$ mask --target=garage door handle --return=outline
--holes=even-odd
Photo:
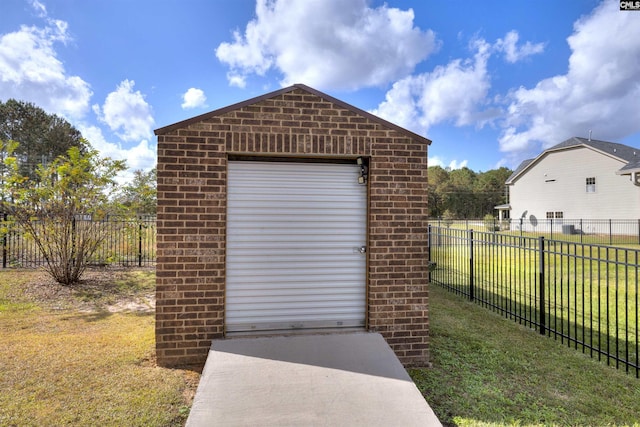
[[[366,252],[366,246],[362,246],[358,248],[358,252],[362,254],[365,254]]]

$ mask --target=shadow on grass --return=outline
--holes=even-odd
[[[65,320],[79,319],[90,323],[94,322],[98,322],[109,318],[115,315],[124,315],[145,318],[155,315],[153,311],[135,311],[129,310],[115,311],[111,311],[104,309],[94,311],[86,312],[76,312],[70,315],[65,316],[60,319]]]
[[[640,378],[639,351],[639,342],[634,340],[635,334],[630,339],[615,335],[615,330],[621,330],[618,325],[608,325],[604,322],[586,313],[571,317],[585,320],[588,325],[570,320],[563,316],[569,310],[555,305],[555,302],[545,298],[544,335],[555,340],[568,347],[576,350],[636,376]],[[500,314],[504,317],[537,331],[541,331],[542,325],[537,297],[522,297],[518,300],[489,290],[481,286],[475,285],[474,290],[473,302],[478,305]],[[432,277],[432,283],[437,285],[466,299],[471,301],[469,285],[449,284]],[[633,329],[637,332],[637,325]],[[626,333],[628,335],[628,325]]]

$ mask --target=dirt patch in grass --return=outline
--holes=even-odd
[[[6,281],[11,281],[16,275],[20,274],[22,280],[17,281],[9,293],[9,297],[22,302],[29,302],[45,308],[56,310],[75,310],[81,312],[97,312],[101,311],[118,312],[155,312],[155,269],[96,268],[86,271],[81,281],[75,285],[69,286],[59,284],[42,270],[2,271]]]

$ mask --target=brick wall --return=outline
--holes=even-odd
[[[428,301],[426,259],[427,196],[426,181],[427,144],[394,127],[384,126],[377,120],[300,88],[296,88],[237,108],[222,109],[217,115],[210,115],[158,132],[158,205],[156,345],[158,363],[165,366],[203,365],[213,338],[222,338],[224,331],[226,187],[226,167],[228,154],[341,158],[370,157],[369,183],[368,302],[368,329],[382,333],[405,366],[419,366],[428,363]]]

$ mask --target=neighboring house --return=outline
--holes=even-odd
[[[381,333],[405,365],[424,365],[428,364],[427,177],[427,139],[305,85],[295,85],[155,130],[158,140],[157,190],[158,194],[157,225],[156,352],[159,365],[203,365],[213,339],[243,335],[369,330]]]
[[[577,137],[573,137],[544,151],[534,159],[525,160],[506,181],[509,191],[509,204],[495,208],[510,211],[508,215],[511,219],[512,229],[520,228],[531,229],[546,227],[553,220],[556,224],[571,223],[573,227],[577,227],[576,219],[640,219],[640,150],[622,144]],[[598,232],[598,230],[577,230],[575,232]]]

